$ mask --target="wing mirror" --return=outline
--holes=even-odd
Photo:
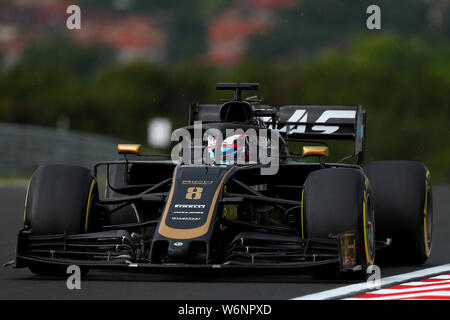
[[[317,156],[328,156],[329,154],[329,148],[326,146],[303,146],[302,151],[302,157]]]
[[[140,144],[118,144],[117,149],[118,153],[121,154],[131,154],[140,155],[142,147],[142,145]]]

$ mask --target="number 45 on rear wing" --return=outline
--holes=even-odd
[[[304,139],[315,140],[350,140],[354,141],[354,153],[349,157],[357,157],[360,164],[363,160],[366,120],[366,115],[361,106],[316,106],[294,105],[280,106],[275,127],[286,140],[300,140]],[[270,118],[266,118],[268,126],[274,127]]]
[[[307,105],[288,105],[277,107],[266,105],[259,105],[259,107],[253,109],[253,116],[259,119],[265,123],[266,127],[278,130],[285,140],[349,140],[354,141],[354,153],[343,160],[357,156],[358,164],[363,162],[366,120],[366,115],[360,106],[329,106]],[[219,104],[196,104],[190,106],[190,115],[189,124],[193,125],[195,120],[201,120],[205,123],[209,123],[220,122],[219,112],[221,107]]]

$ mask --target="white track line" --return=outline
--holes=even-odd
[[[369,292],[369,294],[396,294],[409,293],[413,292],[429,290],[442,289],[450,289],[450,284],[446,284],[442,285],[436,285],[425,287],[418,287],[420,288],[414,287],[410,288],[394,289],[383,289]]]
[[[425,288],[432,285],[440,285],[449,284],[450,286],[450,281],[440,280],[436,281],[424,281],[410,282],[399,284],[403,286],[404,286],[420,288],[421,287]],[[371,293],[373,293],[372,291]]]
[[[373,283],[363,282],[324,291],[308,295],[292,298],[292,300],[321,300],[342,298],[354,295],[361,292],[365,292],[373,290]],[[381,287],[384,287],[421,278],[429,277],[433,275],[450,272],[450,264],[438,266],[424,269],[408,273],[393,276],[381,279]],[[438,276],[434,279],[448,279],[447,276]]]
[[[432,291],[434,292],[416,293],[402,294],[391,296],[374,297],[366,298],[349,298],[344,300],[354,300],[352,301],[359,300],[390,300],[407,299],[411,299],[425,297],[423,296],[430,297],[449,297],[449,291]]]

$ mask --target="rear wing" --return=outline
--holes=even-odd
[[[345,140],[354,141],[354,156],[358,156],[358,162],[362,162],[365,145],[365,138],[366,116],[361,106],[330,106],[308,105],[288,105],[277,107],[266,105],[261,105],[256,109],[254,109],[254,116],[264,122],[268,128],[277,128],[285,140]],[[221,122],[219,114],[221,106],[220,104],[192,104],[190,108],[189,124],[193,125],[195,121],[200,120],[205,123],[216,122]]]
[[[353,156],[358,156],[362,161],[362,156],[364,151],[365,129],[366,116],[361,106],[316,106],[294,105],[279,106],[277,123],[276,127],[279,131],[281,135],[288,139],[333,140],[354,140],[354,152]]]

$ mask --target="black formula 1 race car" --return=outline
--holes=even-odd
[[[365,139],[366,115],[360,106],[316,106],[290,105],[277,107],[264,105],[256,97],[242,98],[242,90],[259,90],[259,83],[217,83],[217,89],[234,91],[234,97],[221,104],[195,104],[190,106],[189,126],[183,128],[184,132],[193,133],[199,120],[202,124],[200,145],[191,142],[190,149],[177,149],[170,158],[154,155],[142,155],[140,145],[118,145],[122,159],[97,163],[92,170],[71,165],[47,165],[39,167],[30,179],[25,203],[24,224],[18,235],[17,251],[13,266],[17,268],[27,267],[36,274],[62,274],[69,265],[77,265],[85,271],[96,268],[152,271],[221,270],[287,269],[296,272],[337,274],[364,277],[373,265],[376,251],[378,260],[412,265],[424,263],[430,255],[432,239],[432,189],[429,170],[423,163],[404,161],[385,161],[363,162]],[[330,145],[324,141],[348,140],[353,142],[351,155],[334,162],[326,162]],[[250,161],[248,132],[254,130],[259,151],[265,150],[274,162]],[[214,157],[212,162],[190,163],[198,148],[203,148],[202,159]],[[211,129],[218,133],[234,132],[221,141],[215,136],[205,134]],[[289,151],[288,144],[302,146],[297,152]],[[269,174],[262,173],[275,163],[277,167]]]

